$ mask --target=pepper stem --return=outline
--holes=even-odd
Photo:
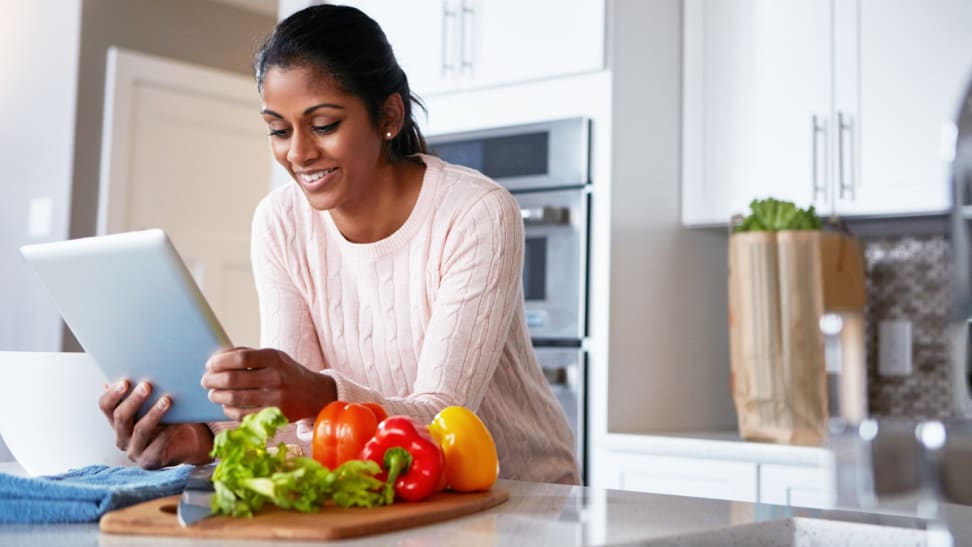
[[[403,474],[407,472],[413,460],[412,456],[405,448],[396,446],[387,450],[384,455],[384,467],[388,473],[383,497],[385,506],[393,503],[395,494],[395,484],[400,474]]]

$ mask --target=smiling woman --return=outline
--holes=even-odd
[[[377,402],[392,415],[407,415],[427,424],[443,407],[463,406],[475,411],[495,438],[501,477],[576,484],[579,480],[570,427],[537,362],[526,327],[522,281],[524,236],[519,206],[509,192],[477,171],[449,164],[426,153],[424,140],[412,117],[412,103],[418,103],[380,27],[356,8],[319,4],[296,13],[280,23],[256,55],[256,77],[273,155],[295,181],[270,193],[257,208],[253,219],[251,254],[260,304],[262,349],[236,348],[211,356],[202,383],[233,421],[269,406],[279,407],[292,425],[284,435],[307,447],[318,410],[333,401]],[[204,458],[213,443],[200,425],[178,438],[157,427],[160,415],[134,423],[129,410],[142,403],[138,392],[126,399],[107,391],[100,404],[115,426],[120,446],[140,456],[140,464],[152,466]]]

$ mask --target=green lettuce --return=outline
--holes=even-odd
[[[211,455],[219,460],[212,477],[215,491],[212,501],[213,513],[240,517],[251,516],[269,502],[281,508],[316,513],[329,500],[342,507],[371,507],[385,503],[382,493],[385,483],[375,477],[381,470],[376,462],[352,459],[331,471],[312,458],[289,455],[283,442],[273,449],[268,448],[267,443],[288,420],[277,407],[270,407],[245,417],[237,428],[221,431],[215,438]]]
[[[793,202],[779,200],[772,198],[760,199],[753,200],[750,204],[750,214],[745,217],[742,222],[734,228],[734,232],[761,231],[801,230],[821,230],[821,222],[812,205],[807,209],[798,208]]]

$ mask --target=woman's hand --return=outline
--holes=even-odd
[[[99,407],[107,418],[116,435],[116,446],[128,454],[128,458],[143,468],[151,469],[183,463],[199,464],[210,461],[209,453],[212,448],[212,434],[206,424],[160,424],[161,419],[172,403],[168,396],[161,397],[144,416],[136,421],[136,413],[151,394],[152,386],[146,382],[141,382],[128,394],[129,382],[124,379],[107,386],[105,391],[99,399]]]
[[[204,387],[210,390],[209,398],[212,402],[222,405],[227,418],[238,421],[244,416],[270,406],[279,407],[290,422],[305,418],[314,418],[322,407],[336,399],[336,386],[331,378],[309,370],[295,361],[284,352],[273,349],[234,348],[211,355],[201,382]]]

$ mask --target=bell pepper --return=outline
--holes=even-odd
[[[312,457],[324,466],[332,470],[348,460],[357,459],[365,443],[374,436],[378,425],[388,415],[378,403],[351,403],[343,401],[335,401],[325,406],[319,413],[314,423],[312,442]]]
[[[404,416],[391,416],[380,423],[374,437],[365,444],[360,455],[361,459],[375,461],[384,471],[379,477],[386,481],[385,502],[390,504],[396,496],[404,501],[420,501],[438,490],[444,465],[444,457],[441,448],[431,437],[426,426],[418,424],[411,418]]]
[[[459,492],[482,491],[488,490],[498,477],[498,458],[495,443],[489,431],[481,420],[473,411],[461,406],[451,406],[445,408],[438,413],[428,427],[432,436],[443,450],[445,461],[445,486]]]

